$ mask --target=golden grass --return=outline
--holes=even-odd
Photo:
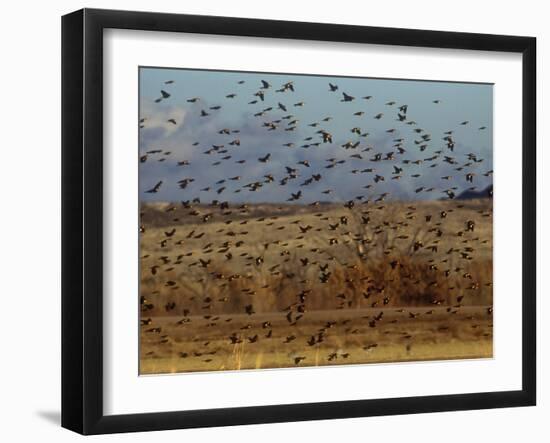
[[[155,325],[162,328],[161,333],[148,333],[142,328],[142,353],[140,373],[144,374],[223,370],[232,370],[395,362],[476,358],[488,358],[492,356],[492,318],[483,307],[468,307],[453,316],[450,322],[444,308],[437,308],[433,314],[425,314],[426,309],[414,312],[424,314],[421,318],[413,319],[408,318],[408,311],[401,313],[394,309],[384,308],[385,318],[374,329],[369,326],[369,319],[378,314],[380,310],[367,310],[355,311],[355,315],[345,317],[350,321],[333,326],[323,342],[310,346],[307,342],[309,337],[316,334],[326,321],[334,318],[335,312],[321,312],[297,326],[289,326],[283,318],[258,314],[245,318],[233,318],[230,327],[225,321],[229,316],[220,316],[215,327],[209,326],[204,319],[193,317],[191,323],[182,326],[177,324],[177,318],[161,317],[155,319]],[[262,325],[268,318],[273,325],[273,336],[268,339]],[[236,329],[242,342],[232,345],[228,337]],[[168,344],[160,345],[162,335],[168,335],[172,339]],[[260,339],[254,343],[249,343],[248,337],[259,335]],[[287,344],[287,338],[293,334],[298,338]],[[294,357],[305,357],[297,365]]]

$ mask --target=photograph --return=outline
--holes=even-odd
[[[216,371],[228,371],[465,359],[493,358],[493,84],[409,79],[332,76],[317,74],[206,70],[181,67],[139,66],[138,145],[135,149],[139,178],[139,375]]]

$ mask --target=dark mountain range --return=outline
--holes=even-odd
[[[476,191],[468,190],[464,191],[455,198],[461,200],[466,200],[484,198],[492,198],[493,194],[493,185],[491,184],[484,189],[480,191]]]

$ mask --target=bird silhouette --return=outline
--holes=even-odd
[[[152,188],[144,192],[151,193],[157,193],[162,185],[163,183],[162,179],[161,181],[157,182]]]
[[[356,99],[354,97],[343,92],[343,97],[341,101],[344,102],[350,102]]]

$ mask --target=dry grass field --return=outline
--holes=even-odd
[[[446,359],[492,357],[492,199],[414,202],[377,202],[349,207],[340,204],[295,205],[291,204],[217,205],[170,203],[143,203],[141,209],[140,370],[142,374],[196,371],[227,370]]]

